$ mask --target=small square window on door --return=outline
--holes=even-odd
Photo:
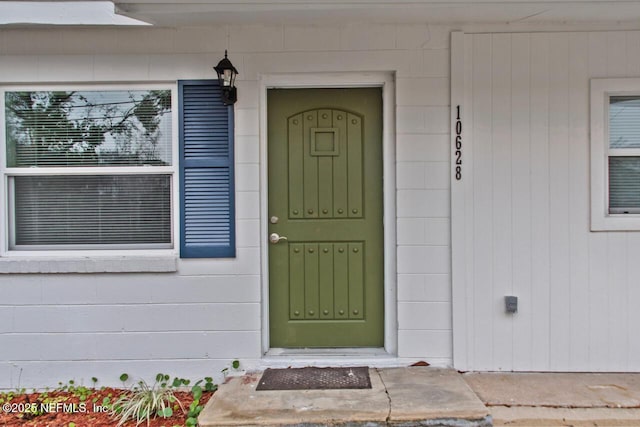
[[[312,128],[310,131],[310,152],[311,156],[339,156],[340,152],[339,128]]]

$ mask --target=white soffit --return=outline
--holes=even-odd
[[[113,2],[109,1],[69,1],[65,2],[51,1],[0,1],[0,25],[128,25],[150,25],[135,19],[116,14]]]
[[[347,22],[430,23],[596,23],[628,23],[640,20],[640,0],[548,0],[544,1],[532,0],[450,0],[348,0],[344,1],[330,0],[200,0],[181,1],[173,0],[115,0],[117,13],[161,25],[190,25],[236,23],[270,23],[274,24],[293,23],[343,23]]]

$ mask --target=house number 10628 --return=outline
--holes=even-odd
[[[462,176],[462,123],[460,115],[460,105],[456,107],[457,111],[455,129],[456,133],[455,146],[456,149],[455,154],[455,176],[456,180],[461,180]]]

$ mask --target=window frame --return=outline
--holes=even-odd
[[[609,156],[640,156],[640,149],[634,148],[610,149],[609,144],[609,108],[611,96],[636,96],[640,98],[640,78],[599,78],[590,80],[590,105],[591,109],[590,122],[591,186],[591,231],[640,231],[640,213],[609,213]]]
[[[59,257],[58,258],[131,256],[176,257],[178,252],[179,220],[179,173],[178,120],[179,110],[176,81],[163,81],[157,82],[93,83],[19,84],[0,85],[0,169],[0,198],[2,205],[0,212],[0,258],[10,258]],[[78,91],[155,90],[160,89],[170,90],[172,114],[171,123],[171,166],[101,166],[24,168],[24,167],[7,167],[5,92],[24,91],[60,91],[71,90]],[[10,187],[12,177],[19,176],[52,175],[108,175],[130,175],[132,174],[148,175],[153,174],[170,175],[171,242],[169,247],[163,248],[156,247],[150,248],[142,244],[138,247],[127,248],[102,246],[88,247],[79,245],[74,248],[61,248],[45,247],[38,249],[11,249],[10,243],[14,230],[11,222],[14,204],[9,198],[12,194]]]

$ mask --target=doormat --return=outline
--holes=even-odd
[[[327,389],[371,389],[371,384],[368,367],[328,368],[308,367],[304,368],[266,369],[262,376],[256,389],[257,391],[272,390],[305,390],[312,389],[316,390]]]

